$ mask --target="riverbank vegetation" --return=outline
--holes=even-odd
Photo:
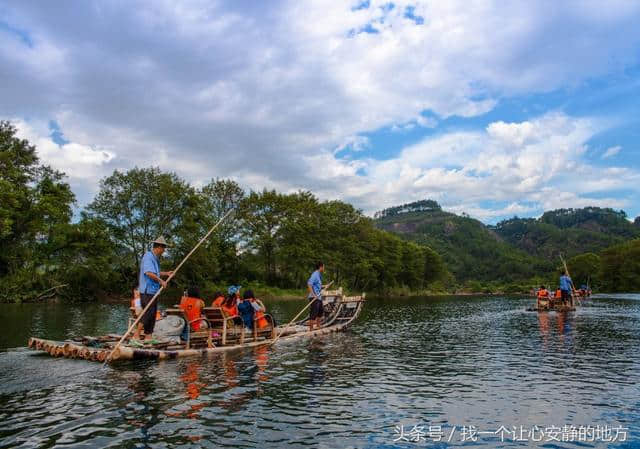
[[[310,192],[283,193],[271,190],[246,192],[234,179],[214,179],[198,189],[176,175],[153,167],[116,171],[100,181],[98,192],[90,203],[80,210],[64,174],[40,163],[35,146],[16,137],[16,129],[8,122],[0,122],[0,302],[19,302],[56,297],[79,301],[112,296],[126,296],[136,283],[140,257],[154,238],[162,234],[172,243],[161,263],[166,270],[176,265],[210,227],[229,211],[234,211],[180,271],[171,288],[174,292],[193,284],[201,286],[206,295],[231,283],[253,288],[262,295],[287,296],[302,295],[315,260],[326,261],[326,278],[350,291],[378,294],[521,293],[543,283],[555,288],[560,267],[558,252],[564,252],[575,280],[608,291],[640,291],[639,245],[640,222],[631,223],[622,211],[592,208],[551,211],[536,219],[511,219],[490,227],[477,220],[443,211],[438,202],[427,200],[401,205],[377,213],[374,220],[344,201],[321,201]]]
[[[157,168],[135,168],[125,172],[117,171],[100,181],[98,194],[84,209],[73,214],[74,196],[63,174],[39,163],[35,147],[15,136],[15,130],[9,122],[1,122],[0,134],[2,198],[0,213],[0,235],[3,251],[0,257],[0,280],[3,285],[0,295],[1,301],[27,301],[39,298],[42,293],[75,300],[89,300],[102,296],[127,294],[136,282],[140,257],[155,237],[162,234],[172,243],[161,264],[167,268],[174,267],[215,222],[231,210],[235,211],[192,257],[175,278],[175,284],[181,288],[194,284],[206,287],[233,283],[268,286],[265,290],[303,292],[315,261],[324,260],[327,266],[327,278],[352,291],[426,290],[433,284],[439,289],[448,275],[442,259],[432,250],[376,228],[371,220],[349,204],[339,201],[320,201],[311,192],[281,193],[269,190],[245,192],[234,180],[213,179],[202,188],[195,188],[175,174],[162,172]]]

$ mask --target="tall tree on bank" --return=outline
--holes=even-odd
[[[240,221],[241,237],[250,251],[256,251],[262,259],[266,282],[273,285],[276,280],[276,254],[280,246],[282,224],[287,214],[286,200],[284,195],[278,193],[274,190],[270,191],[265,189],[262,193],[251,192],[242,203],[240,211]]]
[[[139,259],[152,240],[161,234],[173,239],[177,235],[177,231],[184,223],[188,215],[193,213],[197,200],[194,189],[174,173],[162,173],[159,168],[135,168],[126,172],[114,171],[114,173],[100,182],[100,190],[96,197],[86,208],[87,216],[104,222],[107,226],[114,244],[123,249],[132,266],[137,270],[139,266]]]
[[[191,258],[179,275],[185,286],[192,284],[202,285],[207,282],[219,282],[223,281],[236,282],[240,277],[240,263],[237,248],[239,236],[237,213],[228,216],[216,229],[210,237]],[[191,210],[186,211],[181,224],[175,230],[174,239],[177,245],[172,251],[176,257],[186,254],[207,231],[230,211],[237,209],[244,196],[244,192],[234,180],[212,179],[209,183],[197,191]]]
[[[0,300],[19,300],[33,296],[38,291],[57,284],[67,267],[60,264],[59,257],[68,249],[66,236],[72,213],[71,207],[74,202],[74,196],[64,178],[63,174],[39,163],[35,147],[28,142],[16,136],[17,129],[7,121],[0,121],[0,248],[0,275],[2,286]]]

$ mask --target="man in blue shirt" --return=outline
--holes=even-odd
[[[160,272],[159,260],[168,245],[163,237],[159,237],[153,243],[152,250],[145,253],[141,260],[139,278],[139,287],[141,307],[144,309],[161,287],[165,288],[167,284],[162,278],[170,276],[173,272]],[[157,309],[157,301],[154,301],[144,314],[141,320],[144,328],[142,339],[151,338],[155,325]]]
[[[560,287],[562,300],[565,305],[568,305],[571,301],[572,296],[571,294],[573,287],[572,281],[567,272],[565,270],[560,278]]]
[[[310,331],[313,331],[314,325],[319,327],[323,312],[323,306],[321,297],[322,285],[322,274],[324,271],[324,264],[321,262],[316,262],[316,270],[311,275],[307,282],[308,288],[308,299],[313,302],[310,307],[310,314],[309,325]]]

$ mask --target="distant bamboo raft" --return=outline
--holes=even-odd
[[[362,309],[365,299],[364,295],[348,297],[344,296],[341,289],[322,293],[323,302],[328,313],[321,327],[311,332],[306,325],[306,320],[302,320],[292,326],[275,328],[274,334],[281,334],[280,342],[300,337],[323,335],[343,330],[356,320]],[[128,344],[122,345],[115,350],[109,362],[128,360],[160,360],[217,354],[222,352],[271,344],[273,338],[263,338],[245,342],[244,339],[235,340],[231,343],[212,347],[189,348],[182,344],[173,344],[169,342],[163,342],[151,347],[136,347]],[[95,337],[86,336],[64,341],[57,341],[33,337],[28,340],[28,348],[38,351],[42,351],[54,357],[62,357],[70,359],[80,359],[103,362],[122,336],[115,334]],[[251,333],[246,337],[251,339]]]

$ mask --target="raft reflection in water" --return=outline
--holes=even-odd
[[[552,313],[544,312],[540,312],[538,315],[538,321],[542,342],[544,347],[547,348],[552,334],[552,325],[555,324],[556,335],[570,338],[575,327],[575,313],[571,312],[555,312],[555,318]]]

